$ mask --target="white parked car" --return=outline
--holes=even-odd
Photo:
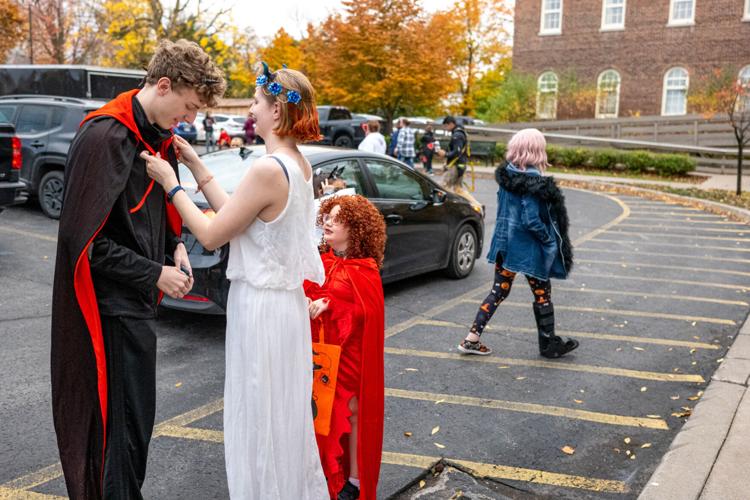
[[[226,124],[232,116],[224,114],[212,114],[215,121],[214,130],[214,139],[217,140],[221,128],[227,128]],[[203,121],[205,117],[205,113],[198,113],[194,122],[197,132],[197,142],[205,142],[206,139],[203,125]],[[229,132],[231,137],[231,132]]]

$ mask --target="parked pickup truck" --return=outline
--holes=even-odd
[[[0,114],[0,212],[7,207],[25,201],[25,197],[20,194],[26,185],[19,180],[19,176],[21,165],[21,143],[19,138],[15,134],[15,127],[9,123],[2,123],[3,114]]]
[[[366,121],[361,118],[353,118],[351,113],[346,107],[338,106],[317,106],[319,117],[320,128],[324,138],[321,143],[344,148],[356,148],[366,135],[361,125]]]

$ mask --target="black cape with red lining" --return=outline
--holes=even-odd
[[[134,118],[132,101],[138,89],[123,94],[87,116],[71,148],[66,166],[64,203],[60,221],[52,307],[51,370],[53,415],[61,461],[70,499],[98,499],[102,497],[102,480],[107,430],[107,366],[100,317],[89,260],[92,242],[102,229],[129,179],[135,162],[113,161],[113,157],[135,158],[139,150],[144,148],[156,153],[143,138]],[[98,142],[86,140],[86,130],[94,120],[113,119],[126,128],[116,135],[127,140]],[[181,221],[174,207],[167,203],[167,223],[170,233],[177,235],[181,234]],[[159,186],[149,183],[140,203],[130,209],[131,213],[139,210],[148,196],[164,196]],[[161,143],[160,154],[165,158],[175,158],[170,139]]]

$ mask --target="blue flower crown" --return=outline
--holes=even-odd
[[[270,72],[268,65],[262,61],[263,73],[256,78],[256,87],[265,87],[264,91],[275,97],[279,97],[282,93],[284,89],[282,85],[274,81],[276,74]],[[288,88],[283,96],[285,98],[287,103],[298,104],[301,100],[301,95],[296,91]]]

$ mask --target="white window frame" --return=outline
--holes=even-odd
[[[595,117],[599,119],[608,118],[617,118],[619,115],[620,93],[621,89],[622,78],[619,72],[614,69],[608,69],[601,72],[597,79],[597,87],[596,104]],[[614,114],[606,113],[600,113],[601,93],[602,78],[609,72],[616,74],[618,79],[617,86],[615,90],[616,99],[615,106]]]
[[[559,90],[559,76],[553,71],[545,71],[538,77],[537,82],[536,118],[541,119],[549,119],[553,120],[557,118],[557,113]],[[544,115],[541,113],[542,93],[540,89],[542,80],[547,75],[552,75],[555,77],[554,108],[551,115]],[[551,95],[551,92],[545,92],[545,94],[550,93]]]
[[[606,15],[607,5],[610,0],[602,0],[602,6],[601,31],[619,31],[625,29],[625,20],[626,16],[627,0],[622,0],[622,8],[623,10],[622,23],[618,24],[606,24]]]
[[[691,0],[693,4],[692,7],[692,15],[690,19],[681,19],[677,20],[673,19],[674,8],[675,0],[670,0],[669,7],[669,20],[667,26],[691,26],[695,24],[695,17],[697,5],[697,0]]]
[[[745,0],[745,5],[744,10],[743,21],[748,22],[750,22],[750,0]]]
[[[559,12],[560,20],[560,24],[558,28],[549,29],[545,29],[544,20],[545,22],[545,15],[547,12],[545,9],[546,0],[540,0],[540,29],[539,34],[540,36],[553,35],[558,35],[562,34],[563,15],[564,9],[564,0],[560,0],[560,7]]]
[[[738,84],[742,86],[746,86],[750,87],[750,65],[747,65],[739,71],[737,80]],[[745,105],[738,103],[740,108],[744,107],[744,111],[750,112],[750,96],[745,95],[741,97],[741,101]],[[744,80],[743,73],[747,73],[746,83],[742,81]]]
[[[685,68],[680,66],[676,66],[668,69],[665,73],[663,79],[662,105],[661,114],[663,116],[682,116],[687,114],[687,97],[689,92],[690,82],[690,76],[689,71]],[[666,113],[667,95],[668,89],[667,85],[667,81],[669,74],[673,71],[678,69],[683,70],[686,74],[685,103],[685,108],[683,112],[679,113]]]

